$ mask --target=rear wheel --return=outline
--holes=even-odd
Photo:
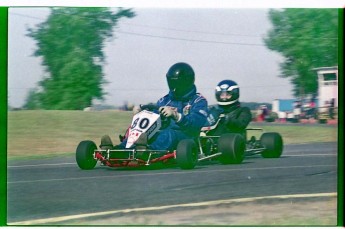
[[[176,152],[176,160],[179,167],[183,169],[193,169],[195,166],[197,162],[197,156],[198,152],[196,144],[193,139],[185,139],[181,141],[180,141],[177,147]]]
[[[265,158],[278,158],[281,156],[283,149],[283,140],[280,134],[275,132],[273,132],[263,133],[260,139],[261,145],[266,149],[260,154]]]
[[[76,150],[76,159],[77,163],[80,168],[85,170],[89,170],[94,168],[97,162],[93,155],[95,149],[96,151],[97,147],[95,143],[87,140],[88,141],[84,141],[80,142]]]
[[[241,164],[244,158],[245,146],[245,142],[244,138],[240,134],[228,133],[229,134],[225,134],[221,135],[218,141],[218,152],[221,152],[222,154],[219,159],[221,163],[226,164]]]

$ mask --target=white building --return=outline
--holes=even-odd
[[[325,110],[331,100],[334,99],[334,106],[338,108],[338,66],[335,66],[331,67],[323,67],[312,69],[317,72],[318,78],[318,90],[319,110],[321,112]]]

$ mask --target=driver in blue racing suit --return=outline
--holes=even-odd
[[[207,101],[203,96],[198,93],[194,83],[195,79],[195,74],[193,69],[189,64],[180,62],[171,66],[166,75],[167,82],[169,87],[169,93],[157,101],[158,112],[171,120],[167,128],[160,130],[148,143],[146,135],[141,135],[145,138],[140,137],[136,144],[136,148],[143,146],[153,150],[167,150],[171,151],[176,149],[178,142],[184,139],[191,139],[199,136],[201,128],[207,120]],[[102,137],[101,146],[112,146],[113,145],[108,135]],[[124,149],[126,144],[126,138],[119,144],[113,148]]]

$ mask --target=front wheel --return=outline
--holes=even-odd
[[[283,149],[283,140],[280,134],[275,132],[273,132],[263,133],[260,139],[261,145],[266,149],[260,154],[265,158],[278,158],[281,156]]]
[[[195,166],[197,162],[197,158],[198,154],[196,143],[191,139],[185,139],[181,141],[180,141],[177,147],[176,152],[176,160],[179,167],[183,169],[193,169]]]
[[[228,133],[226,134],[221,135],[218,141],[218,152],[222,153],[219,159],[222,164],[241,164],[244,158],[245,145],[245,141],[243,137],[240,134]]]
[[[87,140],[88,141],[84,141],[80,142],[76,150],[76,160],[79,167],[84,170],[89,170],[94,168],[97,162],[93,155],[95,150],[97,149],[97,147],[95,143]]]

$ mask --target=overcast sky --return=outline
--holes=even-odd
[[[214,94],[214,89],[217,83],[224,79],[231,79],[236,81],[240,86],[242,102],[271,102],[275,99],[287,99],[292,98],[292,86],[289,80],[280,77],[279,66],[283,59],[279,54],[264,47],[263,38],[271,27],[268,17],[268,8],[258,8],[254,9],[244,8],[239,9],[231,8],[169,8],[133,8],[137,16],[130,19],[122,18],[114,32],[115,39],[106,42],[104,49],[107,64],[103,67],[106,79],[109,83],[104,87],[107,94],[104,103],[110,105],[121,105],[126,101],[135,104],[142,104],[150,102],[155,102],[168,91],[165,75],[169,67],[176,62],[187,62],[194,68],[196,75],[196,84],[198,91],[206,97],[211,105],[215,103]],[[9,105],[13,107],[19,107],[23,105],[29,89],[36,87],[38,81],[42,79],[44,74],[40,58],[31,56],[36,48],[34,39],[25,36],[28,27],[33,28],[46,19],[50,10],[46,8],[10,8],[9,13],[8,85]]]

